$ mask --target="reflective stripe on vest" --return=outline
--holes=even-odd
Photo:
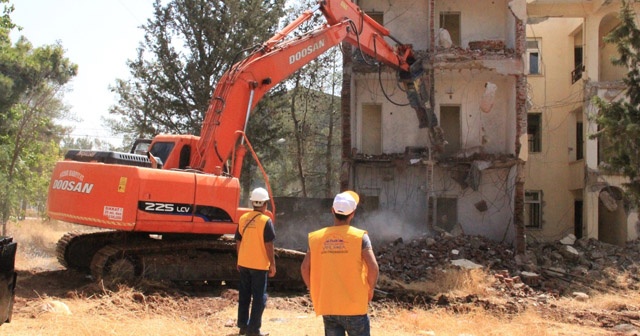
[[[362,315],[367,313],[368,307],[368,285],[366,281],[366,266],[362,257],[362,238],[366,231],[355,228],[348,225],[327,227],[309,234],[310,264],[311,268],[310,281],[310,292],[314,308],[317,315]]]

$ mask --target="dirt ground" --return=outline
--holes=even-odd
[[[20,271],[12,322],[0,325],[0,335],[11,335],[236,335],[238,329],[234,328],[237,291],[223,286],[182,286],[145,283],[139,283],[132,286],[96,283],[86,276],[73,271],[62,270],[44,271]],[[548,298],[546,303],[538,297],[529,297],[505,299],[500,292],[492,296],[464,295],[442,295],[432,302],[424,298],[412,302],[378,299],[372,304],[372,329],[374,335],[609,335],[640,335],[640,296],[625,298],[621,295],[609,297],[596,303],[577,304],[573,301]],[[322,321],[313,314],[308,296],[300,293],[275,293],[271,292],[262,329],[274,335],[322,335]],[[70,314],[51,306],[51,302],[63,302],[70,309]],[[438,318],[442,319],[441,325],[433,321]]]
[[[55,243],[61,232],[42,236],[42,229],[36,229],[24,237],[24,232],[15,234],[19,243],[17,260],[18,282],[12,320],[0,326],[0,335],[237,335],[235,320],[237,304],[237,290],[224,285],[157,283],[141,281],[129,284],[96,282],[87,275],[65,269],[57,263],[53,254]],[[372,335],[453,335],[457,336],[504,335],[640,335],[640,296],[636,282],[630,287],[588,293],[581,297],[569,294],[563,296],[556,293],[532,288],[524,285],[515,286],[492,274],[479,271],[454,274],[442,279],[443,283],[458,283],[456,287],[443,288],[438,294],[424,294],[419,283],[376,297],[370,308]],[[308,294],[296,292],[271,292],[263,320],[263,330],[273,335],[323,335],[322,319],[315,316]]]

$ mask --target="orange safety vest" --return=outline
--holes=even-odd
[[[242,237],[238,254],[238,259],[237,264],[242,267],[261,270],[269,270],[270,262],[268,258],[264,241],[264,230],[269,217],[257,211],[252,211],[242,215],[239,221],[239,225],[238,229]]]
[[[368,284],[366,280],[367,268],[362,257],[362,239],[366,231],[347,225],[323,228],[309,234],[310,266],[310,293],[316,315],[365,315],[368,310]]]

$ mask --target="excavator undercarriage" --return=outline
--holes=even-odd
[[[152,235],[117,231],[103,231],[92,233],[83,233],[73,232],[65,234],[58,242],[56,249],[58,261],[65,267],[90,274],[96,279],[128,279],[141,278],[162,281],[184,282],[231,283],[237,281],[239,277],[236,267],[236,250],[235,241],[226,237],[199,235],[195,237],[187,235],[181,236],[156,237]],[[293,250],[275,248],[277,275],[269,281],[273,286],[290,290],[303,289],[304,285],[299,271],[304,253]]]

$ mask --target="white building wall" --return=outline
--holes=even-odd
[[[463,149],[478,149],[482,148],[482,152],[491,154],[514,153],[515,121],[515,79],[511,76],[502,76],[487,70],[477,70],[437,69],[435,75],[436,91],[435,89],[436,114],[440,121],[440,105],[459,105],[461,109],[461,144]],[[482,111],[480,107],[486,90],[485,86],[488,82],[497,86],[493,100],[493,107],[487,112]]]
[[[478,190],[474,191],[471,187],[462,188],[460,184],[451,178],[451,170],[441,167],[435,168],[433,181],[427,181],[426,176],[427,167],[421,163],[400,168],[392,163],[384,164],[378,163],[370,165],[359,165],[356,169],[355,189],[363,196],[373,196],[379,199],[379,208],[375,210],[367,209],[366,214],[358,218],[357,226],[375,232],[377,236],[393,239],[400,237],[411,237],[428,232],[427,227],[427,197],[428,184],[431,183],[432,198],[440,198],[444,197],[457,199],[457,209],[458,223],[455,229],[469,235],[481,235],[496,241],[514,242],[515,232],[512,218],[514,209],[513,202],[514,188],[504,188],[508,185],[514,185],[515,181],[516,168],[489,168],[481,171]],[[488,206],[486,211],[479,210],[476,204],[483,201]]]
[[[362,148],[362,137],[363,127],[367,127],[362,122],[362,105],[370,103],[382,105],[382,153],[404,153],[406,146],[427,146],[429,142],[428,128],[420,129],[418,125],[418,119],[414,110],[409,106],[396,106],[392,101],[398,104],[408,104],[406,93],[399,89],[398,83],[395,73],[383,73],[382,82],[378,80],[378,73],[374,74],[359,74],[355,76],[355,87],[352,86],[352,93],[355,99],[355,119],[352,119],[352,124],[355,124],[355,133],[352,133],[352,139],[358,149]],[[391,100],[385,98],[385,93]]]
[[[509,30],[514,31],[513,21],[509,19],[512,16],[508,8],[508,1],[503,0],[487,1],[450,0],[448,1],[436,1],[435,10],[435,18],[436,22],[435,27],[439,27],[439,13],[444,12],[461,12],[461,48],[467,48],[470,41],[494,40],[502,40],[510,48],[514,48],[515,42],[514,34],[508,33]]]
[[[390,31],[392,36],[405,44],[412,44],[415,50],[425,50],[428,48],[429,36],[429,24],[428,7],[429,1],[402,0],[398,1],[376,0],[364,0],[357,3],[364,12],[383,12],[384,26]],[[387,38],[387,42],[391,44],[396,44],[392,40]]]

